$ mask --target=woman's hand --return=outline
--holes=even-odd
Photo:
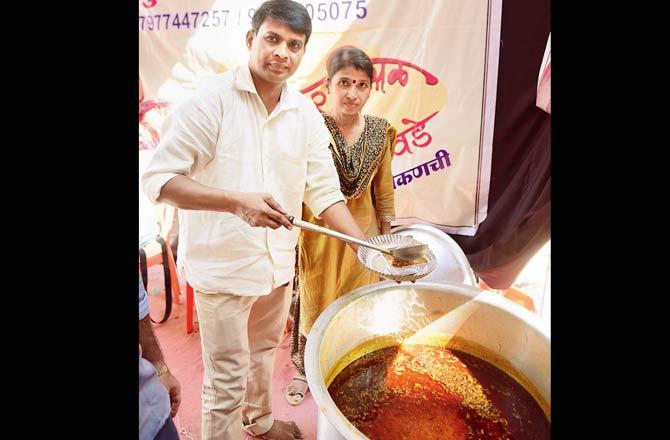
[[[391,232],[391,223],[389,222],[382,222],[384,221],[380,222],[380,227],[381,231],[380,234],[383,235],[390,234]]]

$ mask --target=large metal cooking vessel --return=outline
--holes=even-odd
[[[314,324],[307,340],[305,356],[305,368],[310,390],[318,406],[317,438],[321,440],[329,439],[363,439],[367,438],[348,421],[335,405],[327,390],[326,381],[335,376],[336,367],[344,357],[363,343],[383,337],[404,343],[421,342],[427,337],[453,337],[452,341],[465,341],[466,345],[459,348],[480,356],[512,375],[536,398],[549,417],[550,393],[550,339],[536,316],[517,304],[497,294],[460,283],[442,281],[420,280],[413,284],[385,281],[360,288],[336,300],[324,310]]]

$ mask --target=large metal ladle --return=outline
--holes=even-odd
[[[397,260],[408,262],[418,259],[424,256],[429,248],[426,244],[399,247],[391,249],[384,248],[339,232],[297,219],[292,216],[287,216],[288,220],[295,226],[323,234],[348,242],[376,250],[385,254],[390,255]]]

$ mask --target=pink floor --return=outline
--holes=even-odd
[[[181,384],[182,400],[179,411],[174,420],[182,440],[200,439],[201,389],[203,377],[203,368],[201,360],[201,348],[196,316],[195,332],[186,335],[185,326],[185,288],[182,281],[181,304],[173,304],[171,315],[166,323],[154,325],[154,329],[169,367]],[[273,383],[273,411],[276,418],[296,421],[306,440],[316,440],[317,408],[310,392],[301,404],[295,407],[288,404],[284,397],[284,390],[294,373],[289,356],[290,333],[288,327],[277,353]],[[150,267],[148,288],[152,317],[157,320],[161,319],[164,308],[164,298],[162,266]]]

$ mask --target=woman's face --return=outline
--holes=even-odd
[[[348,66],[341,69],[330,79],[328,88],[329,94],[334,95],[334,110],[339,113],[352,115],[360,112],[370,95],[371,81],[367,73],[352,66]]]

